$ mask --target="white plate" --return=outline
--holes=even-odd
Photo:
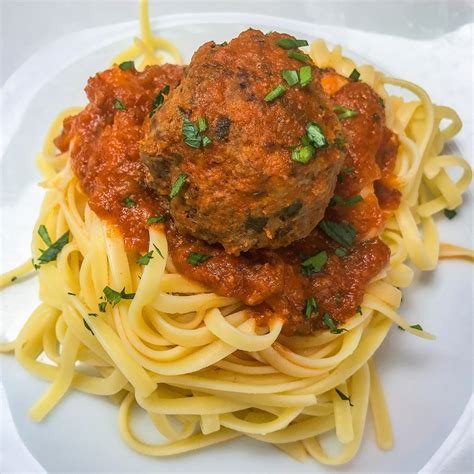
[[[361,472],[417,471],[427,462],[446,438],[459,418],[472,392],[471,334],[472,330],[470,293],[471,267],[464,262],[442,262],[436,271],[417,276],[412,287],[405,291],[401,311],[409,321],[421,324],[439,337],[435,342],[420,340],[394,328],[376,356],[393,422],[396,447],[390,452],[382,452],[376,448],[372,429],[369,422],[359,454],[349,465],[340,469]],[[117,472],[137,471],[186,472],[302,472],[329,472],[326,468],[310,460],[301,465],[270,446],[246,439],[241,439],[175,458],[148,458],[132,451],[121,441],[117,428],[117,408],[106,400],[72,391],[42,424],[34,424],[27,416],[28,409],[49,386],[31,376],[18,366],[12,357],[1,357],[2,378],[17,429],[25,444],[46,471]],[[69,36],[67,42],[58,43],[33,58],[7,82],[4,106],[1,202],[2,220],[2,268],[11,267],[28,257],[32,224],[36,218],[42,193],[36,186],[39,176],[32,161],[49,124],[59,110],[71,105],[84,104],[85,97],[82,91],[88,77],[108,66],[111,58],[130,43],[130,36],[136,32],[136,23],[132,23]],[[219,42],[231,38],[250,26],[268,30],[280,30],[310,39],[314,37],[315,25],[278,18],[232,14],[197,15],[165,16],[159,19],[160,33],[178,45],[187,61],[198,46],[209,39]],[[36,281],[32,279],[2,292],[3,334],[12,338],[38,301]],[[470,246],[469,204],[465,204],[455,221],[439,220],[440,232],[444,239]],[[351,55],[358,62],[362,56]],[[14,110],[7,117],[6,110]]]

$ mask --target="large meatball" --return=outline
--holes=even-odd
[[[186,181],[171,202],[170,210],[178,230],[209,242],[222,244],[229,254],[259,248],[277,248],[307,236],[322,218],[335,186],[336,178],[343,161],[337,140],[340,130],[338,121],[319,83],[319,71],[309,59],[298,49],[277,41],[290,36],[277,33],[266,34],[250,28],[228,44],[205,43],[195,53],[181,83],[166,99],[163,105],[146,124],[146,137],[141,144],[141,156],[151,172],[151,185],[162,195],[168,195],[174,183]],[[281,75],[284,70],[299,72],[302,66],[304,74],[285,73],[300,82],[290,86]],[[279,86],[285,88],[284,92],[271,100],[267,95]],[[307,71],[311,67],[312,78],[304,85]]]

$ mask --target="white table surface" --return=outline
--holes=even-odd
[[[221,11],[246,12],[268,14],[323,24],[341,26],[349,25],[357,29],[421,39],[433,39],[473,21],[473,2],[469,0],[417,1],[368,0],[364,1],[354,0],[323,1],[315,0],[209,0],[205,1],[179,0],[168,1],[150,0],[152,17],[162,14]],[[10,75],[28,58],[44,46],[68,33],[92,27],[127,21],[136,18],[138,10],[137,0],[0,0],[0,84],[3,85]],[[18,448],[15,458],[27,458],[28,452],[20,448],[15,435],[11,431],[8,409],[4,404],[3,393],[0,393],[0,421],[2,429],[0,433],[0,454],[11,451],[7,446],[14,445]],[[0,459],[0,472],[7,472],[2,467],[2,459]]]

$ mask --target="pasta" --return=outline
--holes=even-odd
[[[397,312],[403,288],[410,286],[414,273],[407,264],[408,260],[421,270],[433,270],[441,258],[463,258],[473,262],[473,251],[440,242],[434,218],[437,213],[458,207],[472,177],[471,167],[460,157],[441,154],[444,146],[461,129],[461,122],[454,110],[433,104],[425,91],[415,84],[386,76],[369,65],[357,66],[361,79],[372,87],[385,101],[387,123],[401,141],[396,167],[403,195],[401,205],[387,223],[381,237],[391,250],[390,266],[369,284],[360,311],[345,325],[346,333],[318,332],[311,336],[283,336],[281,320],[273,318],[266,327],[259,326],[237,299],[220,296],[178,274],[170,258],[165,232],[158,227],[149,228],[149,250],[159,249],[160,254],[141,267],[125,249],[123,238],[89,208],[87,198],[71,168],[68,153],[57,155],[53,143],[64,118],[79,110],[67,109],[53,122],[37,160],[46,192],[33,234],[32,260],[1,276],[1,287],[33,270],[43,244],[38,229],[44,225],[54,243],[69,231],[69,239],[53,261],[37,268],[41,301],[14,341],[0,346],[1,352],[14,352],[17,361],[33,375],[52,382],[48,390],[29,410],[33,421],[45,419],[69,389],[120,400],[119,427],[123,439],[133,450],[152,456],[169,456],[203,448],[244,435],[274,445],[299,461],[309,455],[323,464],[338,465],[350,461],[360,446],[369,408],[373,415],[377,444],[382,449],[391,449],[393,441],[390,419],[372,356],[394,324],[417,336],[432,339],[431,333],[410,325]],[[114,59],[115,63],[140,57],[142,66],[163,63],[167,54],[180,65],[180,51],[169,42],[152,34],[149,22],[147,1],[141,2],[141,38]],[[321,68],[330,67],[346,77],[356,66],[349,58],[344,57],[340,46],[330,50],[323,40],[315,40],[309,49],[312,60]],[[146,411],[159,433],[167,440],[162,444],[150,444],[133,433],[130,421],[136,406]],[[317,437],[334,430],[342,449],[336,457],[325,452]],[[97,313],[97,301],[103,301],[106,286],[123,296]],[[416,97],[410,102],[389,93],[387,86],[402,89]],[[456,181],[450,177],[449,170],[457,167],[463,173]],[[441,129],[441,121],[448,120],[450,125]],[[38,360],[43,353],[50,362]]]

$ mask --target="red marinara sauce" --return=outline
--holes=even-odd
[[[171,257],[178,271],[221,295],[237,297],[250,306],[255,317],[262,323],[276,315],[284,320],[284,333],[303,335],[327,327],[322,318],[327,312],[336,324],[341,324],[356,313],[368,282],[387,265],[390,255],[388,247],[377,237],[389,212],[397,208],[400,197],[393,172],[399,140],[385,125],[384,110],[379,98],[366,83],[352,82],[328,70],[322,81],[323,87],[337,105],[357,110],[358,116],[342,120],[346,138],[346,157],[343,171],[339,177],[335,193],[339,198],[327,208],[325,219],[335,222],[350,222],[358,232],[353,244],[346,248],[317,228],[306,238],[276,250],[261,249],[236,256],[227,254],[220,245],[212,245],[177,232],[171,218],[165,224]],[[81,113],[64,121],[64,130],[55,143],[62,152],[70,149],[72,166],[89,198],[89,205],[101,218],[106,219],[123,234],[127,250],[145,252],[148,245],[148,217],[167,212],[167,203],[161,201],[146,185],[147,170],[139,158],[139,142],[143,137],[142,126],[149,116],[154,98],[166,84],[174,87],[183,74],[183,67],[167,65],[147,67],[142,73],[132,69],[124,71],[116,66],[89,79],[86,91],[90,102]],[[301,262],[324,251],[328,259],[319,272],[305,272]],[[187,262],[191,251],[211,256],[208,260],[195,266]],[[317,305],[308,316],[307,306],[313,297]],[[343,203],[359,195],[364,197],[349,205]]]

